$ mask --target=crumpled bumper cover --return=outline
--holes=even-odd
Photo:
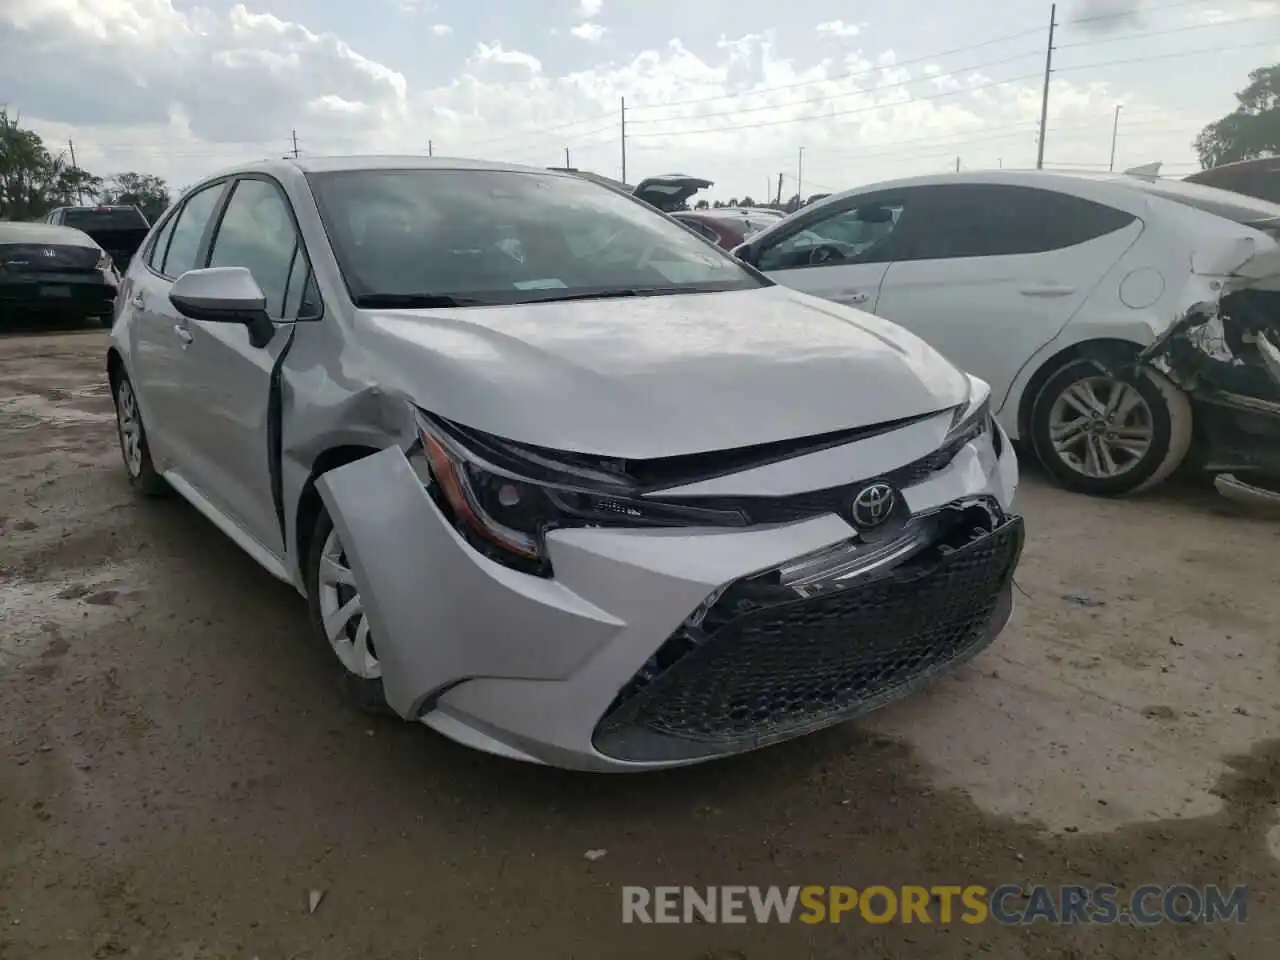
[[[749,644],[761,655],[754,675],[788,643],[822,646],[826,664],[840,655],[839,637],[873,646],[882,664],[862,679],[852,659],[836,669],[839,703],[797,725],[776,725],[746,737],[708,744],[680,734],[682,749],[640,753],[606,743],[607,718],[619,719],[617,698],[699,609],[737,581],[850,541],[853,528],[834,514],[792,524],[731,530],[560,529],[546,538],[555,576],[546,579],[514,572],[476,553],[440,514],[401,449],[392,447],[324,475],[317,486],[346,549],[377,644],[387,701],[396,712],[477,749],[528,761],[587,770],[634,770],[691,763],[789,738],[845,718],[907,691],[915,683],[979,651],[1003,626],[1012,607],[1007,588],[1021,543],[1021,522],[1007,516],[1017,482],[1017,464],[1006,438],[997,457],[989,444],[966,447],[945,470],[902,492],[913,516],[931,513],[952,502],[984,500],[999,518],[979,541],[1002,546],[961,548],[933,574],[916,569],[891,582],[859,585],[864,594],[811,636],[800,605],[780,620],[776,610],[723,629],[704,657],[715,661],[702,679],[723,674],[737,644]],[[934,629],[920,620],[877,614],[877,590],[904,617],[921,595],[948,621]],[[692,660],[663,685],[695,698],[685,687],[698,681]],[[962,585],[983,595],[968,607],[947,600]],[[801,684],[810,705],[825,689],[816,673]],[[725,716],[733,689],[703,695]],[[920,647],[892,665],[884,658],[895,644]],[[653,728],[645,717],[628,714],[630,727]],[[991,560],[974,566],[969,559],[980,551]],[[653,695],[636,700],[656,707]]]

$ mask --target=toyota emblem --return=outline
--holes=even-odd
[[[862,489],[854,498],[851,505],[851,514],[854,525],[860,529],[869,530],[880,526],[890,518],[897,503],[897,493],[889,483],[877,482]]]

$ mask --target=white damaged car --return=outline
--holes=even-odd
[[[157,224],[125,277],[107,359],[127,475],[145,495],[175,489],[265,568],[306,595],[315,632],[359,706],[422,722],[463,744],[508,757],[580,769],[631,770],[698,762],[795,737],[870,711],[983,650],[1007,624],[1024,529],[1011,509],[1018,472],[1008,439],[989,413],[990,390],[892,323],[776,285],[636,199],[571,175],[509,166],[415,158],[265,161],[196,184]]]

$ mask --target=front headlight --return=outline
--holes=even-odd
[[[994,422],[991,412],[991,392],[987,383],[970,376],[970,392],[966,403],[956,408],[951,425],[940,449],[941,459],[948,462],[966,446],[989,432],[994,436]]]
[[[633,527],[744,526],[747,516],[735,510],[705,509],[644,499],[625,479],[591,467],[557,458],[554,453],[519,450],[494,438],[479,436],[419,411],[417,421],[429,491],[437,505],[473,547],[495,561],[525,572],[546,576],[551,574],[544,541],[547,530],[565,526],[628,526]]]

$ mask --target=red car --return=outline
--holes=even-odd
[[[738,208],[715,208],[705,211],[672,211],[671,216],[726,250],[731,250],[740,245],[756,233],[775,222],[783,216],[782,212],[768,209]]]

